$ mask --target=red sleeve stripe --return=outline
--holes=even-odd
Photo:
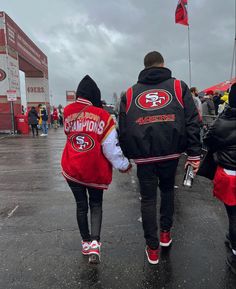
[[[187,160],[190,161],[196,161],[200,160],[200,156],[188,156]]]
[[[131,86],[127,91],[126,94],[126,113],[128,112],[131,106],[133,94],[133,90]]]
[[[178,101],[182,108],[184,108],[184,105],[182,96],[182,92],[181,81],[179,80],[174,80],[174,88],[176,97]]]

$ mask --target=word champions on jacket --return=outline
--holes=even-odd
[[[70,115],[65,119],[64,124],[65,132],[69,133],[72,132],[79,132],[84,131],[98,133],[96,134],[101,135],[103,133],[105,126],[105,122],[102,120],[100,120],[100,116],[89,112],[83,112],[79,113],[75,113]]]

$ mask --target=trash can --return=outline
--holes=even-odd
[[[28,116],[24,115],[16,115],[15,118],[16,129],[18,133],[23,134],[29,134],[29,127],[28,120]]]

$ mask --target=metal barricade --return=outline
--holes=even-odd
[[[217,117],[217,115],[203,115],[202,118],[203,126],[206,126],[208,129],[209,125],[210,127],[211,125]]]

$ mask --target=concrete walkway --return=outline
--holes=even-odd
[[[62,129],[50,130],[48,138],[27,136],[7,137],[0,140],[0,289],[84,289],[88,288],[103,289],[132,289],[139,288],[174,289],[178,288],[195,289],[209,288],[214,289],[236,289],[236,278],[228,268],[225,262],[227,250],[224,244],[224,238],[227,227],[227,220],[223,205],[212,197],[211,190],[211,183],[204,179],[197,177],[193,188],[188,190],[182,187],[183,165],[180,165],[176,183],[179,187],[176,191],[175,224],[173,230],[173,246],[168,250],[162,250],[160,263],[156,266],[149,265],[144,254],[144,242],[141,224],[138,220],[140,216],[140,205],[137,182],[134,171],[129,175],[122,175],[115,171],[113,183],[104,196],[104,215],[102,231],[102,263],[97,266],[89,266],[86,258],[80,254],[80,238],[75,217],[75,205],[73,196],[69,189],[60,172],[60,159],[65,140]]]

